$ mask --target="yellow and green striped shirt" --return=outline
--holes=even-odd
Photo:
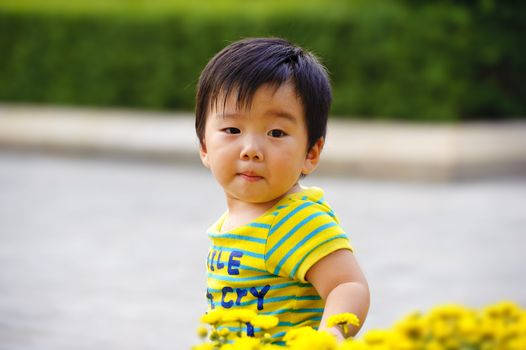
[[[211,244],[207,260],[208,277],[207,282],[207,296],[210,309],[221,308],[225,309],[238,308],[252,309],[259,314],[277,316],[280,321],[277,327],[270,332],[274,340],[279,342],[284,333],[292,328],[307,326],[317,328],[323,312],[324,303],[313,286],[305,280],[305,273],[317,262],[330,253],[340,249],[352,249],[348,239],[331,207],[325,202],[323,191],[315,186],[286,196],[268,211],[250,223],[221,234],[221,227],[228,213],[226,213],[209,229],[208,234],[211,240]],[[249,333],[262,331],[248,324],[243,326],[243,332]],[[237,330],[234,323],[231,330]]]

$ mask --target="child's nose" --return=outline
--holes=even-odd
[[[240,158],[243,160],[252,160],[261,161],[265,158],[263,158],[263,153],[262,148],[258,141],[253,137],[247,137],[240,154]]]

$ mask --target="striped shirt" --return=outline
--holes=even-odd
[[[339,220],[324,199],[322,189],[312,187],[286,196],[273,207],[250,223],[222,233],[221,228],[226,217],[226,213],[209,229],[208,234],[212,242],[207,259],[207,296],[210,309],[221,308],[227,309],[236,308],[252,309],[259,314],[277,316],[280,321],[277,327],[270,332],[275,341],[279,343],[283,334],[292,328],[307,326],[317,328],[323,312],[324,303],[313,286],[305,280],[305,276],[310,267],[330,253],[340,249],[352,250],[348,238],[339,224]],[[248,324],[243,326],[243,333],[256,333],[262,331]],[[228,325],[231,330],[236,331],[236,324]]]

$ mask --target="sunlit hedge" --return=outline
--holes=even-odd
[[[248,36],[283,36],[315,52],[329,68],[334,89],[333,114],[362,117],[426,120],[452,120],[485,117],[526,116],[526,67],[524,63],[526,26],[521,14],[526,12],[526,2],[517,1],[499,2],[487,0],[482,1],[340,0],[324,1],[274,0],[228,1],[108,0],[75,1],[59,0],[1,0],[0,5],[0,101],[20,101],[107,106],[122,106],[161,109],[193,109],[195,85],[199,72],[213,54],[230,42]]]
[[[338,344],[333,336],[325,332],[319,332],[307,327],[291,330],[284,336],[285,346],[272,345],[272,339],[265,333],[277,325],[277,319],[271,316],[259,316],[249,310],[227,311],[213,311],[201,319],[210,329],[201,327],[199,333],[204,339],[208,336],[210,340],[192,348],[192,350],[277,350],[282,349],[307,350],[522,350],[526,349],[526,310],[511,302],[501,302],[478,310],[459,305],[445,305],[436,307],[425,313],[413,313],[400,320],[391,329],[371,330],[356,339],[350,339]],[[263,330],[251,337],[238,333],[230,333],[222,324],[232,322],[251,323]],[[357,319],[353,314],[341,314],[329,319],[329,326],[339,324],[343,326],[356,325]]]

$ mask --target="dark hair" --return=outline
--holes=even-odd
[[[268,83],[279,86],[288,81],[293,82],[298,96],[303,106],[308,133],[308,150],[312,147],[318,139],[325,137],[328,114],[332,98],[331,89],[326,69],[313,54],[281,38],[248,38],[233,43],[223,49],[212,58],[203,70],[199,79],[196,96],[196,119],[195,124],[197,136],[203,145],[207,113],[212,105],[216,106],[221,95],[224,104],[232,91],[237,92],[237,100],[238,108],[249,106],[256,91],[261,85]]]

